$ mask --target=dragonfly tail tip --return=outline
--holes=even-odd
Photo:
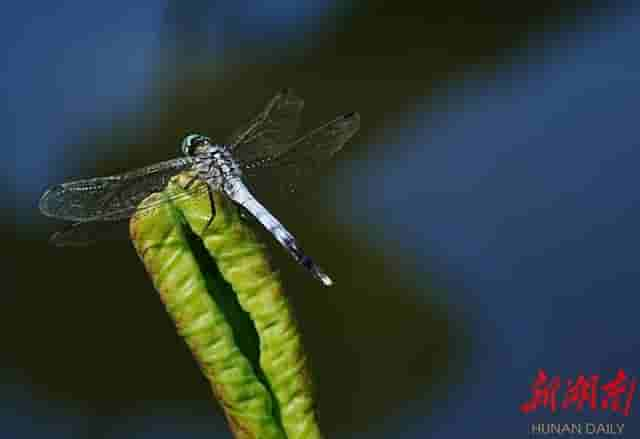
[[[317,275],[319,279],[323,284],[324,286],[328,287],[333,285],[333,282],[331,278],[327,275],[325,273],[319,272]]]

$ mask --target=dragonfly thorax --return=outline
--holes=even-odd
[[[218,186],[222,184],[224,179],[228,179],[233,176],[240,176],[240,168],[236,163],[229,149],[225,145],[215,144],[207,137],[199,134],[189,134],[183,139],[181,147],[182,153],[186,156],[194,159],[194,169],[200,178]]]
[[[228,181],[241,177],[241,172],[240,167],[234,159],[230,150],[224,145],[213,144],[209,143],[206,147],[199,148],[198,152],[193,158],[193,169],[201,180],[208,182],[211,186],[222,188]]]

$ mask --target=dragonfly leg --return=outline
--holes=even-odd
[[[212,191],[209,187],[207,191],[211,208],[211,214],[209,219],[206,225],[203,230],[203,232],[206,231],[213,221],[213,220],[215,216],[215,204]]]

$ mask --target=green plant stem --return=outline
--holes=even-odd
[[[207,228],[212,210],[206,192],[200,195],[162,204],[158,207],[140,212],[131,219],[130,230],[133,243],[180,334],[184,337],[223,408],[235,438],[267,438],[314,439],[322,437],[318,426],[308,365],[292,310],[277,275],[270,266],[263,246],[240,216],[235,205],[220,193],[213,195],[215,217]],[[190,176],[180,175],[170,182],[164,192],[151,195],[142,205],[181,191]]]

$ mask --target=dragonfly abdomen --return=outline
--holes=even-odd
[[[295,238],[265,207],[256,200],[245,185],[239,179],[226,180],[225,191],[229,197],[242,206],[254,216],[274,237],[292,256],[295,260],[306,268],[319,280],[326,286],[332,285],[333,283],[329,276],[308,256],[307,257],[297,243]]]

